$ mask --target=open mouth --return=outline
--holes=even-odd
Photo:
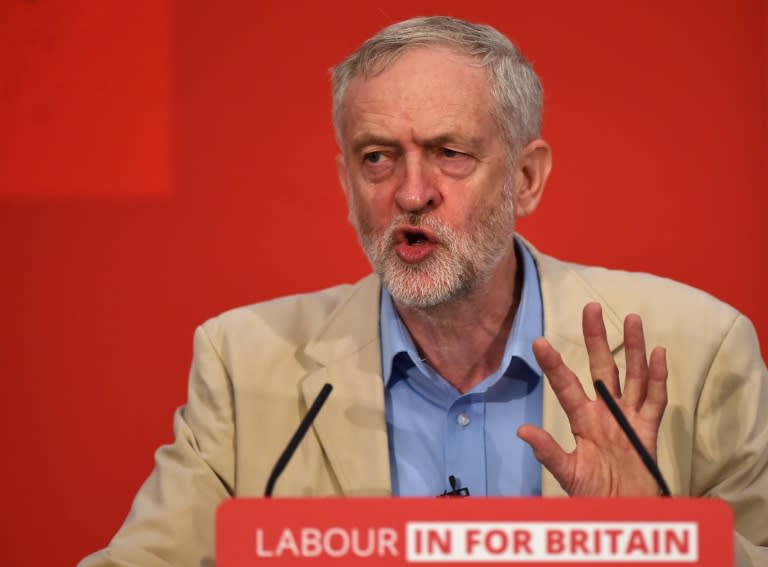
[[[417,264],[425,260],[433,253],[438,241],[430,231],[418,227],[410,226],[403,226],[398,229],[395,234],[395,251],[398,257],[404,262],[410,264]]]
[[[396,245],[419,246],[431,243],[436,243],[436,240],[430,231],[417,227],[411,226],[403,226],[396,231],[395,236],[395,241]]]
[[[428,238],[423,232],[414,230],[405,230],[404,233],[405,242],[411,246],[418,246],[423,244],[429,242]]]

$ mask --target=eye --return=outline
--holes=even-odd
[[[361,170],[369,181],[378,182],[385,179],[392,173],[397,156],[391,149],[382,149],[380,150],[372,150],[363,152],[362,159]]]
[[[451,176],[458,178],[464,177],[468,175],[473,171],[477,161],[469,154],[447,147],[439,147],[436,152],[437,162],[443,172]]]
[[[450,158],[454,158],[463,156],[467,155],[455,150],[448,148],[440,148],[440,151],[444,157]]]
[[[368,163],[374,164],[379,163],[384,159],[384,153],[380,151],[375,151],[367,153],[363,156],[364,161]]]

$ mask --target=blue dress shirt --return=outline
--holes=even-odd
[[[380,313],[381,346],[393,496],[436,496],[449,489],[448,475],[456,476],[458,488],[468,488],[472,496],[536,496],[541,494],[541,467],[529,446],[517,437],[516,430],[522,424],[542,425],[542,372],[532,352],[532,342],[543,334],[543,313],[538,274],[532,255],[521,242],[516,240],[518,268],[523,270],[521,298],[500,366],[495,372],[464,394],[460,394],[418,356],[413,340],[397,313],[389,292],[382,290]]]

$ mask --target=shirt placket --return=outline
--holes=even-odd
[[[444,481],[448,488],[448,477],[452,475],[457,479],[457,488],[468,488],[471,495],[483,496],[487,493],[486,480],[485,434],[485,411],[484,394],[480,393],[463,395],[453,402],[447,412],[445,422],[444,452],[445,456],[445,477]]]

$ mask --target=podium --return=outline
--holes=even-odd
[[[716,499],[663,498],[611,499],[571,498],[300,498],[271,499],[228,499],[218,508],[216,526],[216,567],[350,566],[457,565],[464,563],[475,565],[589,566],[630,565],[722,567],[733,566],[733,516],[728,504]]]

